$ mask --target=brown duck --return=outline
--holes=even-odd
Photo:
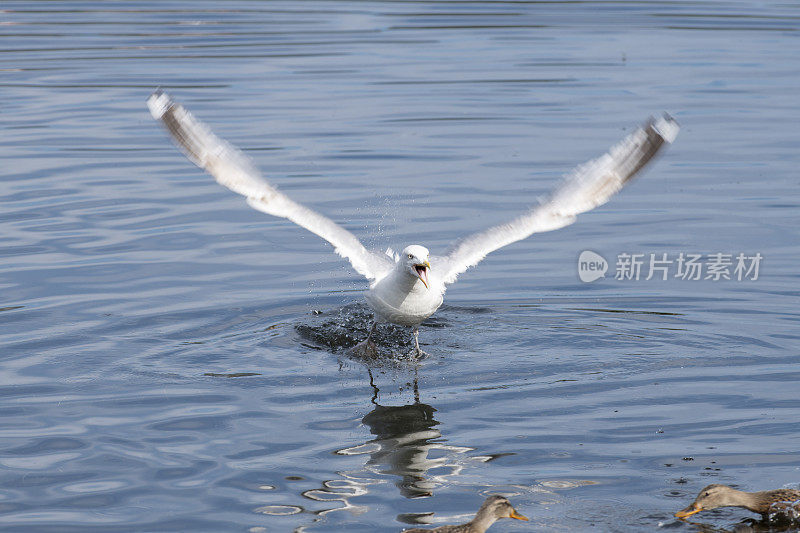
[[[404,530],[404,533],[483,533],[497,520],[503,518],[513,518],[526,521],[529,519],[518,513],[504,496],[494,495],[487,498],[481,506],[473,520],[464,524],[458,525],[448,525],[437,527],[433,529],[425,529],[417,528]]]
[[[800,511],[800,490],[788,489],[780,489],[756,492],[750,492],[740,491],[728,486],[719,484],[711,484],[702,489],[693,503],[684,509],[674,514],[679,518],[685,518],[699,512],[720,507],[743,507],[753,512],[761,514],[763,518],[767,518],[771,512],[780,512],[785,513],[792,510]]]

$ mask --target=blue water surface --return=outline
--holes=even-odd
[[[701,531],[703,527],[731,528],[752,513],[732,508],[692,516],[694,525],[673,518],[707,483],[726,483],[754,491],[800,483],[799,230],[797,90],[800,85],[800,9],[796,3],[740,1],[477,2],[467,1],[246,1],[138,2],[5,1],[0,8],[0,161],[0,530],[33,532],[300,531],[396,532],[412,525],[466,522],[489,493],[504,493],[531,522],[502,520],[491,531]],[[374,248],[419,243],[440,254],[454,240],[523,212],[574,166],[600,154],[649,116],[667,110],[683,125],[676,142],[643,176],[611,202],[567,228],[510,245],[461,276],[419,336],[428,357],[418,364],[400,358],[370,363],[351,359],[342,347],[368,326],[360,292],[368,285],[322,240],[287,221],[256,212],[182,157],[147,111],[145,100],[159,85],[249,154],[269,179],[289,195],[336,220]],[[650,255],[676,261],[680,254],[762,256],[757,277],[682,279],[671,262],[667,280],[647,278]],[[599,253],[610,265],[605,277],[589,284],[579,281],[577,258],[584,249]],[[614,279],[620,254],[643,254],[640,279]],[[386,335],[402,349],[401,332]]]

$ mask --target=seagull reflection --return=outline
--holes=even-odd
[[[460,474],[466,464],[491,460],[493,456],[466,456],[474,448],[446,444],[438,427],[440,423],[434,418],[435,408],[420,401],[416,369],[413,385],[415,403],[399,406],[383,406],[378,403],[379,390],[375,383],[370,369],[369,374],[374,393],[372,401],[376,408],[362,418],[362,422],[375,437],[361,445],[341,449],[336,452],[341,455],[370,455],[364,468],[376,475],[396,477],[394,483],[405,498],[431,497],[434,489]]]
[[[338,478],[324,481],[322,487],[305,491],[301,496],[316,502],[324,502],[326,508],[313,511],[307,509],[303,511],[316,515],[312,523],[319,521],[328,513],[338,511],[348,511],[354,514],[361,514],[367,511],[367,507],[355,504],[352,500],[369,492],[372,486],[385,484],[391,480],[405,498],[420,498],[432,496],[435,489],[446,483],[453,483],[453,478],[459,475],[467,464],[479,462],[486,462],[505,454],[480,456],[468,455],[474,448],[446,444],[439,429],[440,423],[434,418],[436,408],[421,402],[416,372],[412,383],[414,398],[413,403],[399,406],[383,406],[378,401],[380,390],[375,384],[371,369],[367,368],[373,392],[371,400],[375,407],[360,420],[374,437],[364,443],[336,450],[337,456],[368,456],[362,469],[337,472]],[[418,524],[425,523],[431,513],[418,516],[404,515],[399,518],[401,522]],[[308,524],[295,529],[295,533],[305,531]],[[332,502],[338,503],[335,507],[329,507]]]
[[[396,406],[384,406],[378,405],[361,420],[376,438],[367,443],[370,457],[365,466],[369,470],[379,473],[397,476],[395,483],[403,496],[407,498],[427,497],[431,495],[436,483],[425,478],[428,470],[447,465],[447,458],[434,459],[428,457],[429,451],[437,447],[446,447],[434,441],[442,436],[436,427],[439,423],[434,418],[435,409],[427,404],[415,403],[410,405]],[[471,449],[448,447],[461,453]],[[355,449],[349,449],[338,452],[344,454],[352,454]]]

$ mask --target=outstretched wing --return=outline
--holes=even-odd
[[[663,117],[651,119],[612,148],[605,154],[578,167],[570,173],[560,187],[541,203],[526,213],[511,221],[472,235],[455,243],[443,258],[438,258],[439,265],[433,265],[443,273],[444,283],[453,283],[459,274],[478,263],[490,252],[539,232],[551,231],[573,223],[576,216],[605,203],[640,171],[659,151],[664,145],[672,142],[678,133],[679,127],[676,121],[665,113]]]
[[[286,218],[321,237],[333,245],[339,255],[348,259],[356,271],[371,280],[380,277],[391,268],[391,261],[381,254],[367,250],[354,235],[331,220],[293,201],[264,179],[247,156],[234,146],[215,135],[208,127],[180,105],[176,103],[165,92],[157,91],[147,101],[152,116],[163,123],[176,143],[191,161],[211,174],[220,184],[246,197],[249,205],[255,209],[276,216]]]

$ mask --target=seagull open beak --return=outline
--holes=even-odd
[[[416,271],[419,278],[428,289],[429,289],[427,271],[432,267],[428,261],[423,262],[425,263],[414,265]]]
[[[510,517],[516,519],[524,521],[530,521],[528,520],[530,519],[523,515],[519,514],[516,510],[512,508],[512,511]]]
[[[693,504],[680,511],[676,512],[674,516],[678,518],[685,518],[692,515],[697,513],[703,510],[700,505]]]

